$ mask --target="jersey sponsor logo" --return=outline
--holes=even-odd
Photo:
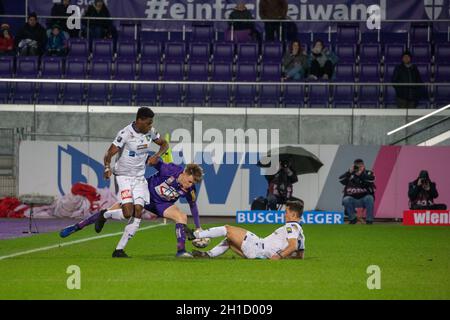
[[[170,176],[167,180],[166,178],[166,182],[169,186],[170,185],[174,182],[175,178],[172,176]]]
[[[130,189],[126,189],[121,191],[121,199],[123,200],[130,199],[132,198],[132,194]]]
[[[117,137],[116,141],[120,143],[122,141],[122,137],[120,136],[118,137]]]
[[[137,150],[147,149],[148,148],[148,144],[142,144],[144,145],[139,145],[137,148]]]
[[[151,140],[151,137],[147,135],[146,137],[145,135],[146,140],[149,141]]]
[[[191,197],[193,202],[195,202],[196,198],[196,194],[194,190],[191,190]]]
[[[136,152],[135,151],[131,151],[131,149],[128,154],[130,157],[135,157],[136,156]]]
[[[176,190],[176,189],[170,186],[165,182],[163,182],[163,183],[155,187],[155,190],[158,195],[163,198],[169,201],[175,200],[179,198],[181,196],[180,195]]]
[[[299,229],[297,225],[296,224],[292,224],[293,229],[298,230]]]
[[[293,232],[291,227],[287,227],[287,229],[286,227],[287,233],[292,233]]]

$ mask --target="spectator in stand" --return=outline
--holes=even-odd
[[[288,6],[287,0],[260,0],[259,5],[259,12],[261,19],[266,20],[282,20],[286,19]],[[280,34],[281,22],[272,21],[272,22],[269,21],[264,23],[265,27],[265,41],[275,41],[277,34],[280,39]]]
[[[112,20],[106,19],[93,19],[95,20],[83,21],[84,23],[90,39],[116,39],[117,35],[117,32],[113,24]],[[95,0],[93,5],[89,5],[85,13],[84,17],[101,18],[110,18],[111,16],[109,11],[103,0]]]
[[[402,55],[402,63],[395,68],[392,80],[393,83],[422,83],[421,76],[418,69],[416,65],[412,64],[411,59],[412,57],[410,51],[405,51]],[[421,86],[393,86],[396,92],[397,100],[397,104],[398,108],[416,108],[418,100],[427,97],[425,87]]]
[[[27,22],[18,33],[16,37],[15,44],[20,55],[41,55],[44,51],[46,43],[47,38],[45,29],[38,22],[36,13],[33,12],[29,14]]]
[[[60,26],[56,24],[52,27],[52,28],[50,33],[48,37],[47,46],[47,53],[48,55],[57,56],[62,56],[66,54],[67,52],[67,40],[66,34],[62,31]]]
[[[254,22],[236,21],[237,22],[231,21],[229,23],[230,29],[232,25],[235,36],[237,36],[237,39],[242,39],[242,41],[259,40],[260,37],[258,32],[256,31]],[[247,8],[245,3],[241,1],[237,3],[237,4],[229,16],[229,20],[254,20],[254,19],[251,13]]]
[[[308,59],[307,55],[303,51],[302,44],[297,40],[292,42],[290,51],[286,52],[283,58],[282,63],[285,75],[284,80],[299,80],[303,79],[306,73]]]
[[[409,183],[408,198],[409,196],[409,205],[410,209],[415,210],[446,210],[447,206],[444,204],[435,204],[433,200],[439,196],[435,183],[430,180],[428,172],[426,170],[422,170],[419,174],[417,179]]]
[[[337,56],[327,48],[324,45],[323,40],[316,40],[311,50],[309,58],[309,73],[310,71],[309,79],[312,80],[319,80],[317,79],[327,80],[331,79],[333,75],[333,70],[338,60]]]
[[[51,16],[56,17],[67,17],[65,18],[52,18],[47,20],[47,29],[50,29],[56,24],[60,26],[61,30],[67,32],[70,36],[72,38],[78,37],[80,31],[76,29],[69,29],[67,23],[67,18],[73,14],[67,12],[68,7],[71,3],[71,0],[63,0],[59,3],[55,3],[51,10]]]
[[[362,159],[356,159],[353,165],[349,170],[339,177],[340,183],[344,185],[344,196],[342,202],[345,209],[345,213],[348,217],[351,224],[356,224],[357,220],[356,213],[356,208],[366,208],[366,224],[372,224],[374,219],[373,212],[374,207],[375,177],[372,171],[366,169]]]
[[[14,50],[14,39],[12,35],[9,30],[10,29],[8,24],[2,24],[0,28],[0,55],[14,55],[15,51]]]

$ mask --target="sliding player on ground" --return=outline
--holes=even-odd
[[[261,238],[251,232],[239,227],[225,225],[227,226],[216,227],[205,230],[200,230],[194,231],[187,228],[188,240],[208,237],[206,238],[227,237],[208,252],[193,250],[193,257],[204,258],[213,258],[221,255],[231,249],[242,257],[250,259],[270,259],[275,260],[289,258],[304,258],[305,240],[302,227],[299,222],[303,212],[303,201],[288,201],[286,205],[285,221],[285,225],[277,229],[270,235],[265,238]]]

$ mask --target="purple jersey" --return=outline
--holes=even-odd
[[[186,198],[188,202],[197,228],[201,227],[200,226],[198,215],[198,209],[196,203],[196,189],[194,184],[186,191],[182,190],[181,186],[177,181],[178,177],[184,170],[183,166],[181,166],[171,163],[165,163],[160,160],[154,167],[158,172],[147,179],[150,196],[150,204],[146,206],[146,209],[160,216],[163,216],[163,212],[177,201],[181,197]]]

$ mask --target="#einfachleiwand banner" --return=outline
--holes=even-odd
[[[382,20],[411,20],[423,19],[427,20],[448,19],[450,15],[449,8],[450,2],[446,0],[406,0],[402,1],[382,0],[288,0],[288,17],[293,20],[305,21],[316,20],[349,21],[364,20],[368,17],[367,8],[372,5],[380,5]],[[222,0],[105,0],[112,17],[129,17],[150,19],[143,23],[143,27],[155,29],[181,30],[184,24],[189,30],[191,22],[159,21],[151,21],[159,19],[171,19],[175,20],[190,19],[197,19],[202,21],[214,19],[226,19],[238,1]],[[30,10],[36,12],[40,15],[50,15],[51,8],[54,2],[59,2],[59,0],[28,0]],[[304,23],[299,26],[299,31],[306,32],[312,31],[319,32],[328,32],[329,23]],[[399,24],[387,23],[381,25],[383,31],[409,30],[409,22]],[[252,11],[253,16],[259,19],[259,0],[250,0],[245,2],[248,9]],[[71,3],[79,6],[82,13],[93,0],[76,0]],[[434,27],[447,31],[448,23],[439,24],[435,23]],[[228,25],[224,22],[216,25],[221,29],[225,29]],[[262,28],[261,23],[257,27]],[[361,23],[363,29],[365,24]]]

